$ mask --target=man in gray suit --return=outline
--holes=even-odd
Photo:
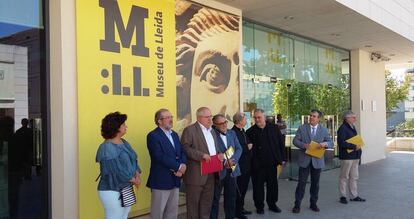
[[[309,123],[299,127],[293,140],[294,145],[299,148],[299,154],[298,158],[299,172],[298,182],[295,193],[295,202],[292,211],[294,213],[300,213],[300,206],[304,195],[307,179],[310,173],[311,177],[310,200],[310,209],[316,212],[320,211],[316,204],[318,199],[319,185],[319,181],[321,170],[325,165],[324,157],[321,158],[311,157],[304,152],[310,147],[311,140],[317,143],[319,148],[333,148],[333,142],[327,129],[318,123],[323,114],[319,110],[313,109],[310,114]]]
[[[185,128],[182,133],[181,142],[187,154],[187,168],[186,173],[184,176],[184,181],[186,189],[187,219],[209,219],[212,205],[214,190],[215,178],[215,174],[201,175],[201,161],[204,160],[208,162],[210,161],[210,156],[217,155],[222,162],[224,159],[223,153],[219,153],[218,142],[217,136],[212,128],[212,118],[211,111],[206,107],[201,107],[196,111],[197,122]]]

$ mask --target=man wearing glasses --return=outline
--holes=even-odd
[[[238,140],[236,134],[233,130],[227,128],[227,124],[228,122],[223,114],[218,114],[213,117],[213,123],[215,131],[219,144],[218,148],[220,152],[224,154],[224,169],[219,172],[219,178],[216,182],[214,190],[214,196],[210,219],[217,219],[219,214],[219,202],[222,191],[224,187],[224,204],[225,218],[235,218],[236,208],[236,203],[237,189],[236,180],[240,173],[240,168],[238,164],[238,161],[242,153],[242,149]]]
[[[187,219],[209,219],[212,205],[214,191],[215,177],[214,173],[205,175],[201,175],[201,167],[200,162],[203,160],[210,163],[211,157],[209,156],[218,155],[219,160],[223,161],[224,157],[218,148],[218,139],[212,128],[212,117],[210,109],[206,107],[200,107],[196,112],[197,121],[183,130],[181,141],[188,158],[187,165],[188,165],[186,174],[184,176],[184,180],[186,188]]]
[[[305,191],[307,179],[310,173],[311,177],[310,200],[310,209],[316,212],[320,211],[317,205],[319,186],[319,181],[321,170],[325,166],[324,157],[319,158],[310,156],[304,152],[309,148],[312,141],[317,143],[319,149],[324,148],[333,148],[333,143],[330,135],[327,129],[320,124],[319,123],[322,113],[318,110],[314,109],[310,111],[309,123],[301,125],[298,129],[293,140],[294,145],[299,148],[298,161],[299,171],[298,182],[295,193],[295,202],[292,211],[294,213],[300,213],[300,207]]]
[[[285,145],[283,144],[281,132],[275,124],[270,123],[266,123],[264,110],[260,109],[256,109],[254,112],[255,125],[248,129],[246,133],[253,144],[252,151],[252,169],[253,197],[257,214],[264,214],[264,185],[266,182],[266,200],[270,211],[280,213],[281,209],[276,204],[278,200],[277,166],[285,163]]]
[[[172,130],[173,122],[173,118],[170,112],[166,109],[160,109],[155,114],[155,123],[157,127],[147,135],[147,145],[151,159],[151,164],[149,177],[146,185],[151,189],[151,211],[150,216],[152,219],[177,218],[178,210],[179,190],[181,182],[181,178],[186,171],[186,165],[187,159],[179,139],[177,133]]]

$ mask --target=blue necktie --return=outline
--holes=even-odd
[[[311,134],[312,140],[315,136],[316,132],[316,127],[312,127],[312,131]]]

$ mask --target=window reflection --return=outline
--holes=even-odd
[[[350,108],[349,63],[349,52],[296,36],[263,27],[259,25],[244,21],[243,26],[243,88],[243,98],[244,110],[247,114],[257,108],[261,108],[265,110],[268,116],[274,116],[280,113],[287,122],[286,146],[293,150],[288,150],[289,163],[281,177],[296,178],[297,172],[295,147],[291,147],[291,142],[298,127],[303,123],[307,123],[310,109],[316,108],[322,111],[326,115],[321,121],[330,131],[334,138],[340,113]],[[327,168],[335,167],[335,151],[328,153]],[[263,80],[262,76],[276,76],[278,81]]]
[[[42,131],[45,115],[44,101],[46,80],[45,55],[45,38],[42,13],[43,1],[6,0],[0,2],[0,218],[47,218],[44,199],[47,195],[45,190],[47,181],[45,177],[44,160],[44,135]]]

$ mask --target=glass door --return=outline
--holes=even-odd
[[[46,114],[47,110],[46,101],[47,94],[46,89],[46,49],[44,21],[44,1],[2,0],[0,4],[0,219],[29,218],[36,219],[47,218],[47,190],[48,186],[47,173],[47,163],[45,134]]]

